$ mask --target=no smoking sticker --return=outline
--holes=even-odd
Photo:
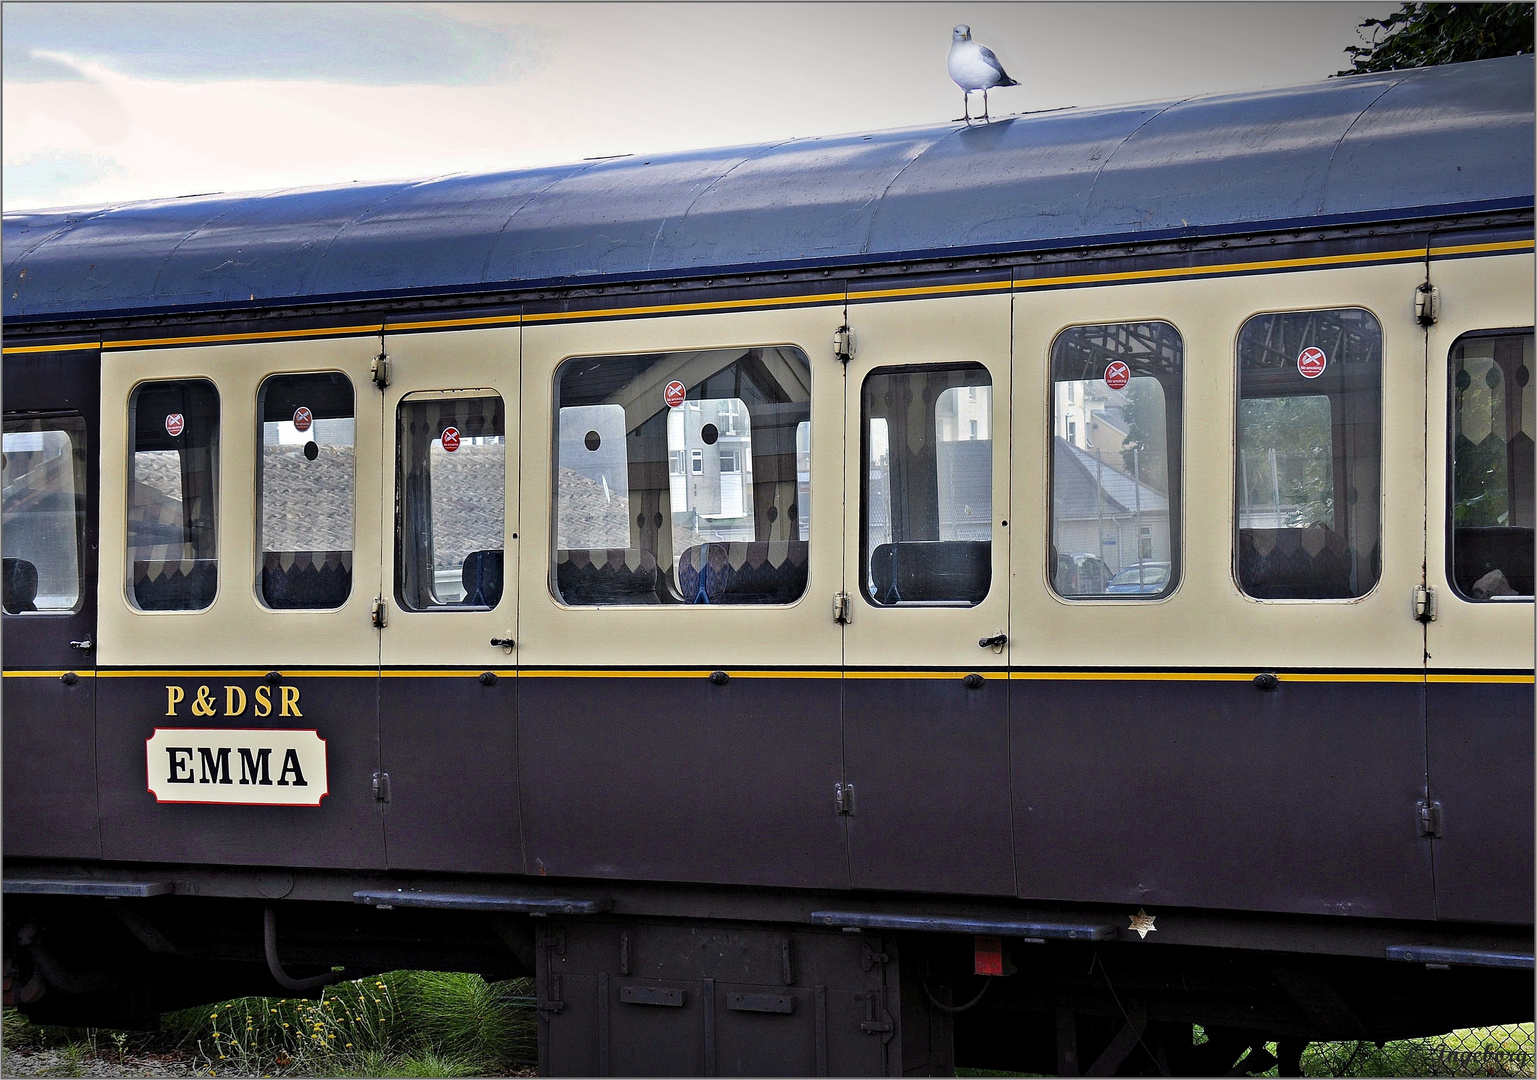
[[[293,416],[293,425],[298,432],[306,432],[311,428],[313,421],[312,411],[306,407],[301,406],[295,409]]]
[[[674,380],[668,383],[664,389],[664,399],[669,408],[677,408],[681,406],[686,398],[686,388],[682,382]]]
[[[1122,390],[1128,383],[1131,376],[1128,365],[1121,361],[1113,361],[1107,366],[1104,376],[1104,381],[1109,388],[1115,390]]]
[[[1315,347],[1309,347],[1299,354],[1297,361],[1298,370],[1303,377],[1310,379],[1317,378],[1323,374],[1327,365],[1327,358],[1323,351]]]
[[[457,451],[460,445],[460,433],[456,427],[450,426],[444,429],[441,435],[441,445],[445,451],[451,453]]]
[[[180,413],[173,413],[167,415],[165,419],[165,428],[168,434],[173,437],[179,436],[183,432],[185,425],[184,415]]]

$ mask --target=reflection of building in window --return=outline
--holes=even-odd
[[[985,369],[975,365],[955,365],[915,371],[873,371],[861,390],[864,425],[863,559],[866,571],[863,593],[873,604],[886,605],[919,602],[978,603],[987,595],[991,582],[992,491],[991,390]],[[932,401],[928,415],[916,405]]]
[[[1058,552],[1095,554],[1114,573],[1140,560],[1170,561],[1169,499],[1166,494],[1112,466],[1093,454],[1059,438],[1054,457],[1053,496],[1053,540]]]

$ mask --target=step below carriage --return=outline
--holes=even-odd
[[[314,994],[327,982],[401,967],[536,977],[541,1074],[943,1074],[963,1066],[1091,1075],[1259,1071],[1271,1041],[1288,1075],[1308,1040],[1398,1038],[1532,1018],[1533,67],[1520,57],[1270,91],[491,175],[5,215],[4,290],[4,947],[7,997],[38,1022],[147,1027],[165,1010],[245,994]]]

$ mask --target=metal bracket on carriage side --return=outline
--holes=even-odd
[[[370,367],[370,373],[373,383],[382,391],[390,384],[390,361],[385,352],[381,351],[373,360]]]
[[[834,336],[834,349],[835,355],[842,363],[847,364],[853,358],[855,347],[854,331],[846,324],[836,330]]]
[[[1423,326],[1428,327],[1435,324],[1439,317],[1439,289],[1427,281],[1416,288],[1414,295],[1414,313],[1417,321]]]

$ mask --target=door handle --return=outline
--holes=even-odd
[[[71,648],[82,651],[89,651],[93,649],[94,645],[91,637],[89,636],[82,640],[70,641],[69,644]]]
[[[980,639],[978,643],[980,648],[1002,648],[1007,642],[1007,634],[999,633],[994,636]]]
[[[514,639],[509,638],[490,638],[490,646],[500,647],[510,649],[514,647]]]

